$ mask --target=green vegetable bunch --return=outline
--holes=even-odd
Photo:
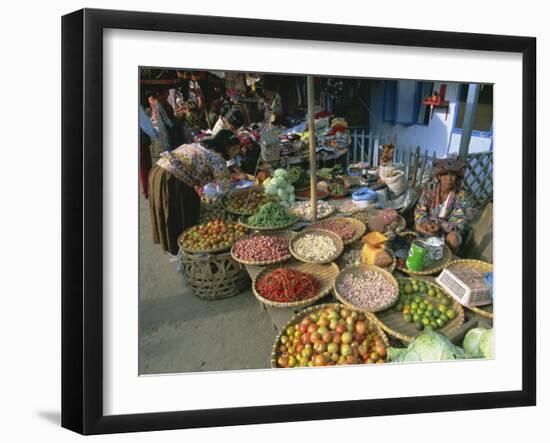
[[[261,206],[256,214],[248,218],[248,224],[252,226],[263,227],[276,227],[286,225],[296,220],[297,218],[280,205],[272,201]]]

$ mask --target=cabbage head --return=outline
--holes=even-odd
[[[463,346],[464,350],[469,357],[483,357],[479,348],[481,337],[482,339],[483,334],[487,332],[487,329],[479,327],[469,330],[464,338],[463,342]]]
[[[417,337],[410,343],[406,349],[388,348],[387,352],[389,361],[402,362],[433,361],[452,360],[465,358],[463,350],[452,343],[448,338],[441,334],[433,331],[429,331],[423,333]]]
[[[280,201],[287,201],[288,199],[288,194],[285,189],[283,189],[279,188],[277,192],[278,197],[282,200]]]
[[[278,189],[275,183],[272,181],[265,189],[266,194],[272,196],[273,196],[277,195],[277,191]]]
[[[279,168],[274,171],[274,177],[279,178],[285,179],[287,175],[287,171],[285,169]]]
[[[494,358],[494,334],[493,329],[488,329],[482,336],[480,340],[479,348],[481,353],[485,358],[492,359]]]

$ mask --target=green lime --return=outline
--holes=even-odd
[[[405,314],[404,316],[403,314],[403,319],[408,323],[410,323],[412,321],[412,317],[411,314]]]
[[[433,297],[434,297],[436,293],[434,289],[430,287],[427,292],[428,296]]]
[[[414,298],[414,300],[416,303],[420,303],[422,301],[422,297],[418,295],[417,294]]]
[[[449,309],[446,311],[446,315],[449,319],[453,320],[451,319],[455,318],[456,315],[454,311],[455,310]]]
[[[438,307],[439,311],[441,311],[441,313],[444,313],[447,309],[446,305],[442,304],[441,303]]]
[[[438,327],[436,320],[431,320],[430,323],[431,326],[435,329],[439,328]]]
[[[426,307],[426,310],[432,312],[434,308],[434,306],[430,303],[428,303]]]
[[[431,325],[427,325],[424,327],[424,331],[433,331],[434,329],[434,327],[430,324]]]
[[[424,318],[423,316],[421,321],[424,326],[428,325],[429,323],[430,325],[430,321],[429,318],[425,317]]]
[[[410,284],[406,284],[408,285],[405,285],[404,290],[406,294],[412,294],[413,292],[413,288]]]
[[[433,312],[433,316],[436,318],[438,318],[440,316],[441,312],[438,308],[434,308],[432,312]]]
[[[421,317],[418,313],[415,312],[412,316],[413,322],[415,322],[415,323],[419,321],[420,321]]]
[[[415,300],[414,302],[412,302],[410,306],[411,310],[417,310],[418,308],[418,304]]]
[[[446,306],[450,305],[451,304],[451,300],[447,297],[443,297],[445,298],[442,298],[441,303]]]
[[[439,318],[440,319],[444,322],[446,323],[449,319],[445,313],[443,312],[442,312]]]
[[[438,327],[442,327],[446,324],[445,323],[441,317],[436,320],[436,322]]]

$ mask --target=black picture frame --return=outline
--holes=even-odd
[[[62,426],[82,434],[96,434],[342,418],[525,406],[536,405],[536,80],[536,38],[525,37],[309,23],[141,12],[85,9],[63,16],[62,21]],[[522,122],[523,201],[522,326],[522,389],[514,391],[350,401],[248,407],[106,416],[103,412],[102,274],[103,260],[103,205],[102,196],[103,158],[102,137],[103,31],[108,28],[307,40],[508,52],[522,54],[523,85]]]

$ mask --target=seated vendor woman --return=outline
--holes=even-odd
[[[415,228],[423,236],[438,236],[442,237],[455,255],[462,241],[462,234],[465,224],[465,212],[468,205],[461,187],[465,166],[463,162],[457,159],[451,158],[434,161],[433,171],[434,181],[430,182],[424,189],[417,204],[415,211]]]
[[[154,243],[160,243],[164,251],[174,254],[178,253],[178,238],[184,230],[198,223],[200,208],[200,198],[194,188],[216,181],[223,191],[229,189],[231,175],[225,162],[235,157],[239,150],[239,138],[230,131],[225,129],[219,131],[216,136],[202,141],[201,143],[185,144],[169,152],[163,152],[158,162],[151,170],[149,176],[149,191],[150,213],[153,239]]]

